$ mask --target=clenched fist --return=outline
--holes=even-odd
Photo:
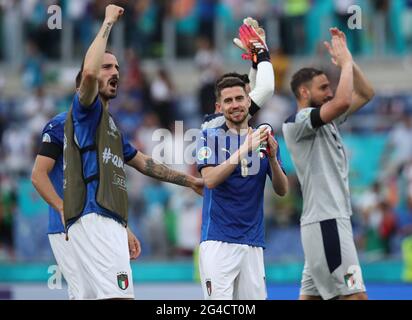
[[[115,23],[124,12],[124,9],[121,7],[114,5],[108,5],[106,8],[105,16],[105,20],[112,23]]]

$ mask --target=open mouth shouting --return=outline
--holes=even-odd
[[[112,78],[108,81],[108,83],[110,88],[114,90],[116,90],[118,86],[118,78],[116,77]]]

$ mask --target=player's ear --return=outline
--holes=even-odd
[[[302,85],[303,86],[300,86],[299,90],[299,94],[301,98],[301,99],[305,99],[305,100],[309,98],[310,94],[308,88],[306,86]]]
[[[250,109],[251,103],[251,99],[249,95],[246,95],[247,99],[247,104]]]
[[[216,102],[215,105],[215,112],[221,113],[222,112],[221,108],[221,104],[218,102]]]

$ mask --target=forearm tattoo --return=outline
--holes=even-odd
[[[106,26],[105,30],[103,34],[103,39],[106,39],[108,37],[111,30],[113,24],[109,22],[108,22]]]
[[[189,186],[186,175],[173,170],[162,164],[156,163],[152,158],[146,160],[144,168],[144,173],[149,176],[153,178],[159,179],[159,180],[183,186]]]

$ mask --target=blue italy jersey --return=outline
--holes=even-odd
[[[63,149],[64,129],[64,125],[67,114],[67,112],[59,114],[49,121],[44,128],[42,134],[42,143],[52,143],[56,145],[61,149],[61,153],[55,161],[55,164],[53,168],[49,173],[49,177],[52,183],[57,194],[63,199]],[[56,233],[60,233],[64,232],[64,226],[63,226],[59,212],[53,208],[54,207],[49,206],[49,218],[48,233],[51,234]]]
[[[52,143],[60,147],[61,153],[56,160],[55,164],[49,175],[49,177],[58,195],[63,199],[63,152],[64,130],[64,126],[67,115],[67,111],[59,114],[49,121],[44,128],[42,134],[42,143]],[[48,232],[49,234],[65,232],[59,213],[53,207],[49,206],[49,221]],[[137,154],[137,150],[122,136],[124,158],[126,162],[132,159]],[[102,208],[100,209],[104,211],[95,210],[98,213],[111,215],[107,211]],[[74,100],[79,104],[77,94]],[[83,214],[89,213],[92,211],[86,211],[86,207]],[[100,104],[97,100],[94,105]],[[94,199],[94,206],[97,205]],[[98,168],[95,164],[94,169]],[[90,195],[89,188],[88,190],[88,195]],[[97,156],[93,153],[95,158]]]
[[[100,99],[96,98],[92,105],[86,108],[80,104],[78,92],[76,93],[73,100],[73,117],[74,131],[76,139],[80,148],[84,148],[95,144],[96,132],[100,119],[103,106]],[[82,213],[82,216],[90,213],[95,213],[116,219],[112,212],[103,208],[97,204],[96,197],[98,184],[98,180],[94,180],[87,184],[87,193],[86,204]],[[96,151],[94,150],[82,153],[83,167],[83,173],[85,178],[90,177],[99,173]],[[122,133],[123,150],[124,162],[126,163],[132,159],[137,154],[137,150],[128,142],[125,139]],[[116,155],[110,155],[114,157]]]
[[[204,195],[202,215],[201,241],[213,240],[255,246],[264,247],[264,222],[263,205],[264,189],[267,175],[272,178],[270,163],[266,156],[262,160],[256,152],[251,152],[247,158],[243,159],[231,175],[222,183],[214,189],[204,188]],[[199,171],[208,166],[216,166],[227,160],[239,147],[244,142],[246,135],[241,136],[229,131],[226,124],[218,128],[203,130],[203,135],[197,139],[197,162]],[[277,156],[280,164],[279,150]]]

